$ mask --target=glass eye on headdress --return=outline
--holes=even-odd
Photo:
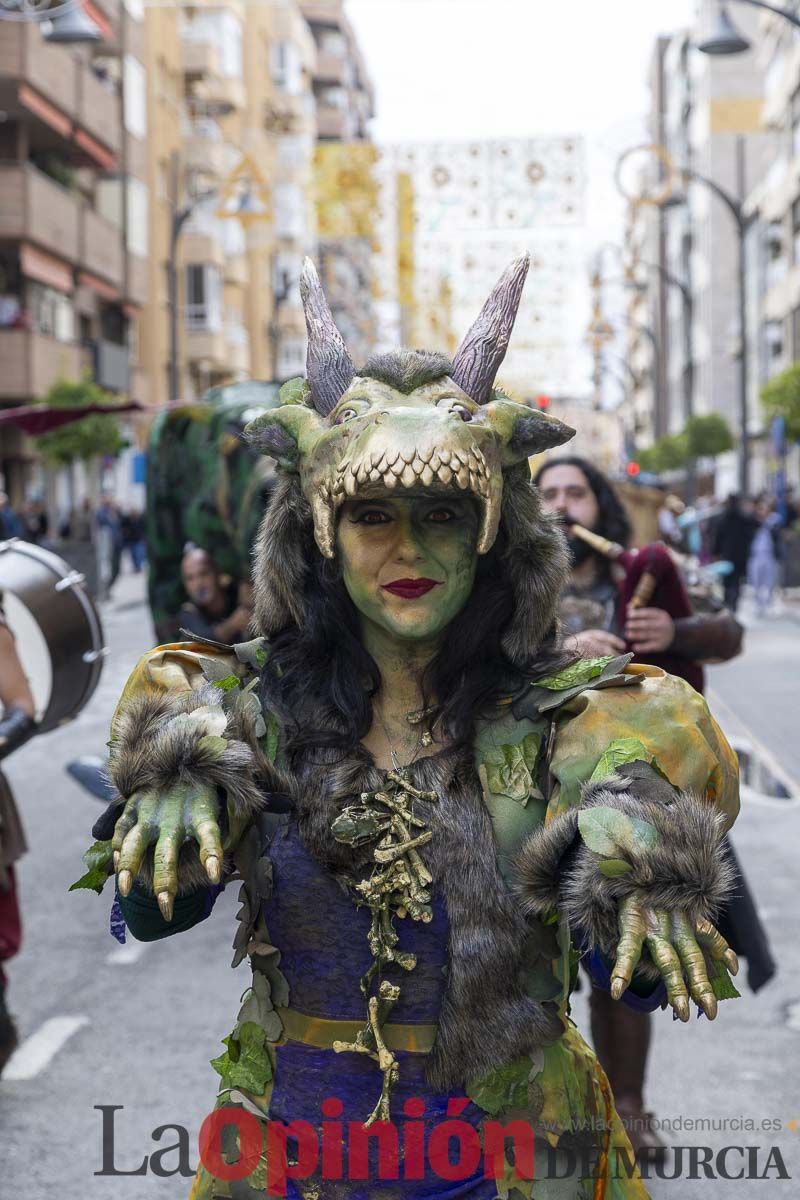
[[[355,409],[349,407],[342,410],[336,417],[334,421],[334,425],[339,425],[354,418],[358,415]]]
[[[460,417],[463,422],[471,422],[473,415],[470,409],[463,405],[456,403],[451,406],[451,411]]]

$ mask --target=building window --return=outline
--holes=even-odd
[[[75,315],[70,298],[53,289],[37,283],[31,283],[29,289],[29,301],[33,331],[52,337],[61,342],[69,343],[74,341],[75,333]]]
[[[187,330],[201,332],[219,332],[222,327],[222,281],[219,269],[212,264],[187,264],[186,271],[186,303],[185,314]]]
[[[773,287],[785,277],[788,263],[784,251],[784,225],[782,220],[769,222],[766,229],[766,282],[767,288]]]
[[[290,42],[276,41],[270,47],[271,78],[277,90],[290,95],[298,95],[302,90],[303,79],[302,74],[302,63],[296,46]]]
[[[149,247],[148,224],[148,206],[149,196],[147,186],[141,181],[130,176],[126,181],[127,225],[127,247],[130,252],[143,257],[147,256]]]
[[[774,320],[765,322],[762,328],[764,359],[768,372],[773,368],[778,360],[783,356],[784,346],[784,321]]]
[[[182,30],[184,38],[195,43],[208,43],[216,47],[219,56],[220,72],[223,76],[230,78],[241,78],[243,71],[242,40],[242,29],[241,22],[233,13],[226,11],[215,11],[211,12],[200,12],[191,19],[187,18]]]
[[[131,134],[141,139],[146,138],[147,132],[146,75],[144,65],[131,55],[125,55],[123,68],[124,88],[124,128]]]

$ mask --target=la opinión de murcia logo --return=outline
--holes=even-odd
[[[80,7],[80,0],[0,0],[0,20],[40,23],[62,14],[69,10]]]

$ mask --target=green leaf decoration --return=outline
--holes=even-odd
[[[198,749],[205,755],[214,760],[219,759],[227,748],[228,744],[224,737],[212,735],[207,735],[198,740]]]
[[[278,749],[280,732],[280,727],[276,715],[270,711],[266,716],[266,722],[265,735],[266,739],[264,750],[267,757],[271,762],[275,761]]]
[[[89,870],[69,887],[69,891],[85,889],[93,890],[100,894],[111,873],[110,868],[113,853],[111,840],[96,842],[85,851],[82,857]]]
[[[632,869],[631,864],[621,859],[604,859],[599,865],[600,873],[609,878],[614,878],[622,876],[628,873]]]
[[[226,1088],[239,1087],[258,1095],[262,1093],[272,1076],[272,1065],[265,1047],[266,1039],[266,1031],[254,1022],[248,1021],[242,1024],[236,1035],[232,1034],[222,1040],[227,1050],[210,1063],[221,1077]]]
[[[595,853],[611,858],[620,858],[620,850],[632,845],[634,838],[634,831],[630,819],[619,810],[604,806],[597,806],[582,810],[578,813],[578,826],[582,839],[587,847]]]
[[[259,671],[267,661],[267,653],[264,644],[265,639],[260,637],[243,643],[236,644],[233,649],[239,661]]]
[[[498,1067],[470,1083],[466,1090],[470,1099],[484,1111],[494,1116],[505,1110],[526,1107],[528,1097],[528,1083],[531,1067],[529,1058],[523,1058],[510,1064]]]
[[[287,381],[280,387],[279,394],[279,403],[281,406],[287,404],[296,404],[301,405],[306,403],[307,398],[310,394],[310,387],[304,377],[295,377]]]
[[[589,779],[590,783],[599,782],[616,773],[618,769],[626,763],[639,760],[650,763],[654,757],[637,738],[622,738],[611,742],[606,749],[595,767]]]
[[[657,845],[659,840],[657,828],[649,822],[634,818],[629,818],[634,831],[634,845],[637,850],[653,850]]]
[[[586,683],[600,675],[606,665],[614,661],[614,655],[580,660],[572,664],[556,674],[535,680],[535,686],[557,691]]]
[[[223,680],[231,677],[230,660],[208,656],[200,656],[199,662],[204,675],[209,681],[219,686]],[[238,677],[234,676],[237,684],[239,683]]]
[[[240,682],[239,678],[234,674],[230,674],[221,679],[214,680],[214,686],[226,692],[228,692],[239,688]]]
[[[709,980],[715,997],[719,1000],[739,998],[740,994],[736,988],[725,964],[721,961],[712,960],[709,969]]]
[[[535,731],[527,734],[520,743],[513,745],[504,745],[488,751],[484,765],[486,772],[487,785],[491,793],[498,795],[505,795],[525,806],[534,788],[533,774],[541,743],[541,735]]]

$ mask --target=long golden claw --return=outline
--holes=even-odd
[[[168,922],[172,920],[174,904],[174,898],[168,891],[163,891],[158,894],[157,900],[163,919]]]
[[[635,968],[640,958],[646,932],[646,928],[639,900],[632,895],[625,898],[620,905],[618,921],[620,936],[616,957],[611,976],[611,994],[613,999],[619,1000],[629,985]]]
[[[118,890],[123,897],[127,897],[131,889],[133,878],[132,872],[129,870],[122,870],[118,876]]]
[[[205,864],[206,873],[211,883],[216,884],[220,883],[221,873],[221,867],[219,858],[213,855],[209,855],[206,859]]]

